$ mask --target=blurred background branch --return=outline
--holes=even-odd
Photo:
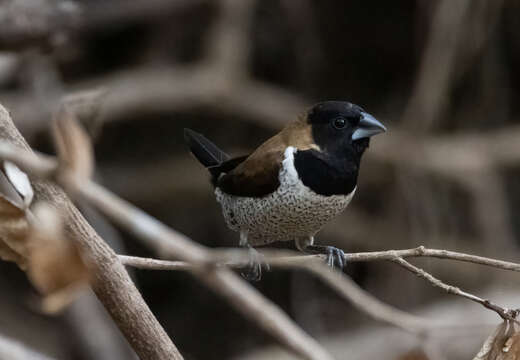
[[[52,358],[39,353],[33,351],[29,349],[22,344],[15,340],[0,336],[0,358],[16,360],[52,360]]]

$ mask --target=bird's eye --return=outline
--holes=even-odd
[[[334,128],[339,130],[344,128],[345,127],[347,122],[345,118],[341,117],[338,117],[334,119],[332,123],[334,127]]]

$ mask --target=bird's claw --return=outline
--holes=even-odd
[[[256,282],[261,280],[262,274],[262,268],[265,268],[266,272],[270,270],[270,266],[264,261],[264,256],[254,249],[249,247],[249,262],[246,269],[241,272],[242,277],[247,280],[251,282]]]
[[[338,248],[331,246],[327,246],[326,249],[326,260],[328,265],[332,268],[336,267],[340,269],[342,271],[346,264],[346,257],[344,251]]]
[[[347,263],[346,260],[346,256],[343,250],[340,249],[333,246],[313,245],[308,245],[302,250],[306,253],[313,254],[324,254],[326,257],[326,261],[328,265],[332,268],[338,268],[341,270],[343,270]]]

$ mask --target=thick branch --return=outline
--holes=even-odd
[[[73,238],[77,240],[92,268],[94,277],[93,288],[96,294],[128,341],[139,356],[143,359],[181,359],[182,357],[148,307],[115,254],[86,221],[77,209],[70,201],[62,190],[45,181],[35,180],[33,183],[37,197],[46,201],[61,209],[68,214],[68,230]],[[30,155],[30,148],[14,126],[6,110],[0,106],[0,139],[11,149],[20,153],[29,154],[28,159],[35,159],[36,157]],[[43,171],[48,170],[49,163],[44,161]]]

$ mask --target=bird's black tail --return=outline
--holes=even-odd
[[[198,159],[199,162],[203,164],[206,168],[210,168],[221,165],[221,164],[230,159],[230,156],[221,150],[212,142],[202,135],[189,129],[185,128],[184,131],[184,138],[194,156]]]

